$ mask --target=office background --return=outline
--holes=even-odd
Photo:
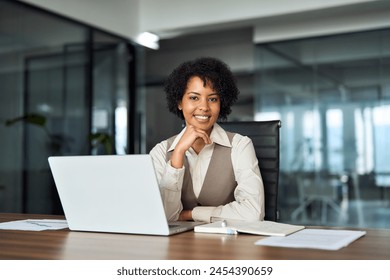
[[[180,130],[182,123],[167,111],[162,84],[168,73],[180,62],[199,56],[214,56],[228,62],[236,76],[242,93],[228,120],[259,120],[278,119],[282,120],[281,139],[281,172],[279,188],[280,221],[304,224],[339,225],[362,227],[390,227],[390,150],[387,145],[390,134],[390,1],[294,1],[294,6],[288,1],[177,1],[125,0],[105,1],[52,1],[38,0],[22,1],[0,0],[0,212],[14,212],[58,214],[62,211],[47,162],[47,156],[58,155],[147,153],[155,144]],[[138,36],[141,31],[149,31],[159,35],[158,50],[143,46]]]

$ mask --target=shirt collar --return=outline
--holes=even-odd
[[[231,144],[225,130],[220,126],[216,123],[215,123],[213,127],[213,129],[210,136],[211,141],[216,144],[228,147],[231,147]],[[170,147],[169,146],[168,152],[169,152],[173,151],[184,133],[186,129],[186,126],[177,136]]]

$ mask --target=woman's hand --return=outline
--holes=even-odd
[[[181,139],[177,145],[176,147],[178,147],[185,150],[185,151],[189,149],[197,140],[203,140],[204,144],[210,144],[211,142],[209,135],[203,130],[201,130],[191,125],[188,125]]]
[[[192,215],[192,210],[183,210],[180,214],[178,220],[181,221],[186,221],[193,220]]]
[[[183,135],[180,140],[177,144],[171,158],[171,163],[172,167],[177,168],[182,168],[184,163],[184,159],[185,153],[189,148],[199,141],[199,145],[202,149],[205,144],[211,144],[211,140],[209,136],[205,131],[198,129],[191,125],[186,127],[186,129]]]

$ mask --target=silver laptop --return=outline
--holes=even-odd
[[[83,231],[140,234],[155,235],[169,235],[193,229],[197,222],[176,222],[168,225],[152,161],[150,155],[108,155],[106,156],[73,156],[49,157],[49,163],[59,195],[66,219],[70,230]]]

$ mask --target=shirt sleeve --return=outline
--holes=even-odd
[[[155,146],[150,152],[151,157],[153,162],[157,179],[160,189],[161,196],[163,201],[165,213],[168,221],[176,221],[183,208],[181,201],[181,193],[185,169],[184,166],[178,170],[172,166],[170,161],[166,162],[167,141],[163,141]]]
[[[237,182],[237,186],[234,192],[235,201],[228,204],[215,207],[204,207],[200,206],[193,209],[192,215],[194,220],[210,222],[213,219],[218,220],[222,219],[243,220],[264,220],[264,187],[257,160],[253,144],[250,138],[236,134],[233,139],[232,144],[232,161],[235,177]]]

